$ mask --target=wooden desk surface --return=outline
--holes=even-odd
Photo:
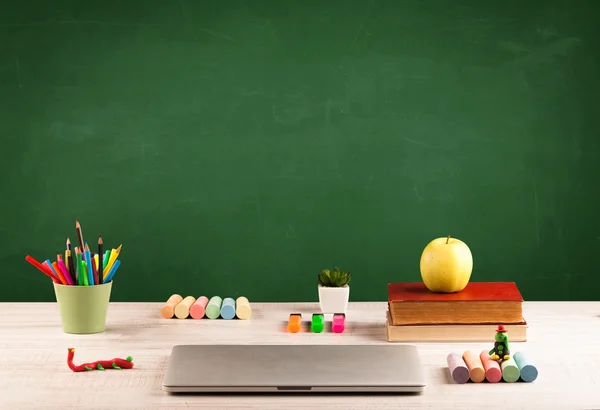
[[[445,360],[449,351],[463,352],[466,348],[486,349],[493,347],[492,334],[488,343],[442,344],[418,344],[428,377],[426,393],[416,396],[372,395],[170,395],[162,391],[162,380],[171,348],[178,344],[224,343],[326,344],[331,343],[372,344],[388,343],[385,338],[385,319],[386,303],[350,303],[346,331],[340,334],[285,333],[285,326],[289,313],[299,311],[309,315],[318,309],[318,304],[253,304],[253,318],[248,321],[160,319],[160,303],[110,303],[106,332],[94,335],[71,335],[63,333],[60,325],[58,309],[55,303],[22,304],[0,303],[0,409],[45,408],[68,409],[77,407],[99,409],[103,408],[152,409],[191,408],[271,409],[302,408],[320,409],[331,408],[355,409],[404,408],[442,408],[563,409],[600,409],[600,302],[565,303],[525,302],[524,314],[530,325],[528,343],[512,343],[512,351],[525,350],[531,354],[539,370],[538,379],[533,383],[468,384],[458,385],[451,382]],[[114,370],[74,373],[66,366],[67,347],[76,347],[75,363],[133,355],[135,368],[131,370]]]

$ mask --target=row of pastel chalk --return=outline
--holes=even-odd
[[[479,383],[485,380],[491,383],[497,383],[502,380],[506,382],[515,382],[519,381],[528,382],[532,382],[537,378],[538,372],[537,368],[531,363],[523,352],[517,352],[507,360],[500,362],[493,360],[487,351],[483,351],[479,354],[474,350],[466,350],[461,357],[458,353],[450,353],[447,357],[447,362],[452,379],[457,383],[462,384],[470,380],[475,383]]]
[[[243,320],[249,319],[251,315],[251,308],[248,299],[242,296],[235,300],[232,298],[222,298],[218,296],[214,296],[209,299],[204,295],[196,299],[192,295],[185,298],[178,294],[173,294],[161,309],[161,316],[166,319],[172,319],[174,316],[180,319],[186,319],[190,317],[194,319],[201,319],[205,317],[212,319],[216,319],[220,317],[228,320],[236,317]]]
[[[291,333],[297,333],[301,331],[302,317],[302,313],[293,313],[289,315],[288,330]],[[333,314],[332,323],[332,333],[343,333],[345,326],[345,314],[343,313]],[[312,333],[321,333],[324,329],[324,315],[321,313],[315,313],[312,315],[311,326]]]

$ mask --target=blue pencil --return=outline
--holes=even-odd
[[[52,265],[52,264],[48,258],[44,263],[47,264],[49,268],[52,272],[56,278],[60,278],[59,277],[57,273],[54,269]]]
[[[93,268],[91,260],[90,252],[89,248],[86,242],[86,248],[87,248],[84,252],[87,266],[88,274],[88,281],[90,286],[94,285],[94,281]]]
[[[111,281],[120,264],[121,261],[118,258],[114,263],[106,277],[104,281],[104,283],[107,283]]]

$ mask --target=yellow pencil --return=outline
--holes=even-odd
[[[110,254],[109,259],[103,272],[103,278],[105,278],[108,274],[109,273],[112,266],[118,257],[119,254],[122,246],[121,244],[117,249],[112,249]]]

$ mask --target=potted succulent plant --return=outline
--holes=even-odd
[[[350,290],[349,283],[351,279],[351,273],[339,270],[336,266],[333,270],[325,269],[318,276],[318,290],[320,306],[322,313],[346,313],[349,299],[349,294]]]

